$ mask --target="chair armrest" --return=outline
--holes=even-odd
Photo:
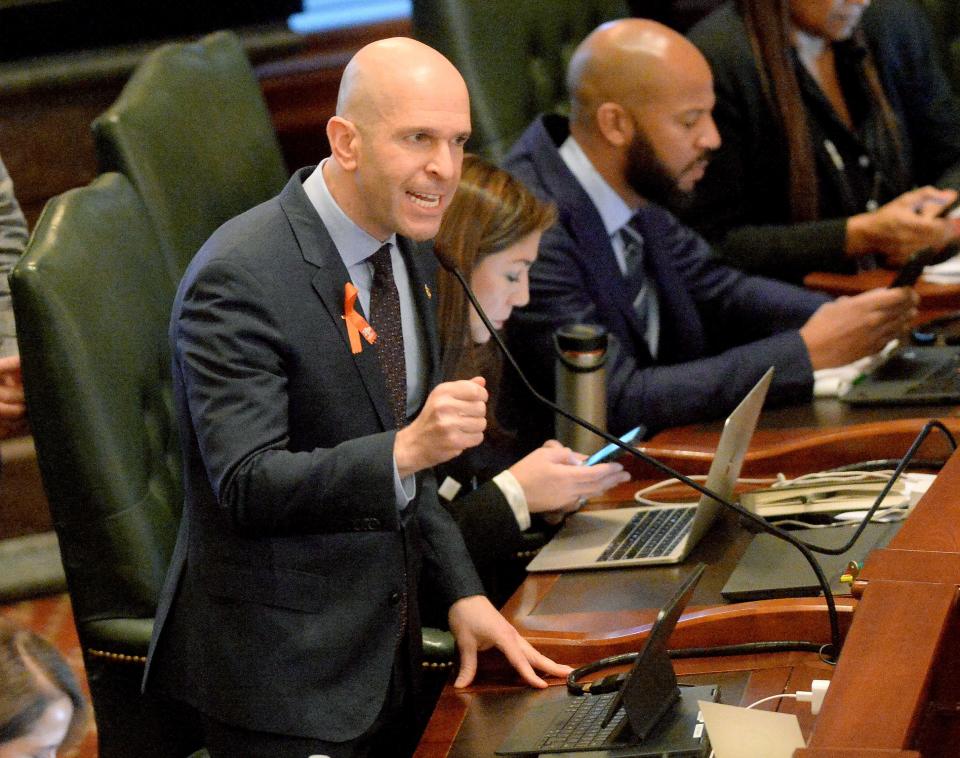
[[[87,651],[91,654],[123,661],[129,659],[129,662],[145,662],[153,628],[153,618],[115,618],[87,622],[83,624],[80,636]]]
[[[448,631],[435,628],[425,627],[422,630],[423,666],[430,668],[447,668],[453,666],[455,657],[455,643],[453,635]]]
[[[129,657],[135,661],[145,660],[153,628],[153,618],[118,618],[86,622],[83,629],[83,636],[87,650],[93,654],[118,659]],[[452,666],[455,656],[455,644],[453,636],[449,631],[426,627],[422,631],[422,638],[424,665],[434,668]]]

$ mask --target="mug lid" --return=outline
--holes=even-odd
[[[562,351],[581,352],[590,352],[607,349],[607,330],[603,325],[586,323],[577,323],[562,326],[556,329],[555,334],[557,347]]]

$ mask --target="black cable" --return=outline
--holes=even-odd
[[[863,471],[867,472],[887,470],[894,468],[901,462],[902,458],[887,458],[858,462],[825,469],[823,473],[835,473]],[[914,469],[924,471],[940,470],[946,463],[946,459],[915,459],[909,463],[907,469]],[[957,444],[953,442],[954,450]]]
[[[524,385],[537,400],[574,423],[586,429],[660,471],[676,479],[757,525],[763,530],[792,545],[801,553],[814,572],[826,602],[831,633],[831,657],[835,660],[839,654],[841,646],[838,615],[833,594],[822,570],[807,545],[783,530],[767,522],[761,517],[733,502],[721,497],[695,481],[643,452],[624,443],[614,436],[564,409],[538,392],[530,383],[483,310],[460,270],[439,253],[437,257],[442,266],[457,278],[474,308],[504,356],[513,368]]]
[[[734,644],[714,647],[680,648],[668,651],[669,657],[678,659],[720,656],[746,655],[760,653],[797,651],[818,652],[823,648],[823,643],[795,640],[768,641]]]
[[[758,654],[798,651],[822,652],[824,644],[805,641],[768,641],[701,648],[684,648],[667,650],[668,658],[675,659]],[[624,665],[633,664],[640,653],[632,652],[604,658],[579,667],[569,673],[566,682],[567,690],[572,694],[600,694],[618,689],[625,678],[624,674],[611,674],[600,679],[581,684],[580,680],[588,675],[604,669]]]
[[[848,541],[844,545],[834,548],[824,547],[809,543],[802,543],[812,551],[825,555],[840,555],[851,549],[862,534],[868,524],[902,473],[910,463],[919,448],[933,429],[941,431],[947,438],[955,451],[957,444],[951,432],[938,420],[928,420],[924,425],[871,506],[864,515],[860,523]]]

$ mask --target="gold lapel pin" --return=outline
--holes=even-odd
[[[428,299],[432,299],[432,293],[428,285],[424,283],[424,287],[425,293]]]

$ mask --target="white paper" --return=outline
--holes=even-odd
[[[698,701],[712,747],[716,758],[792,758],[794,751],[805,746],[799,723],[795,715],[769,711],[744,708],[706,701]]]

